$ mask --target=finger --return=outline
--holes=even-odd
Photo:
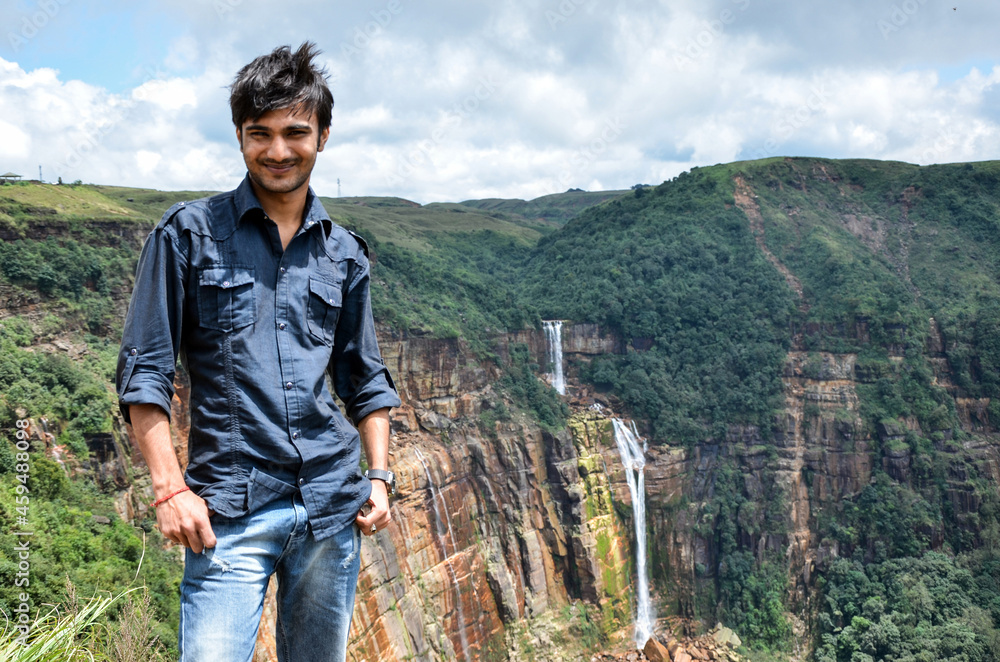
[[[217,545],[217,540],[214,534],[211,524],[208,520],[205,520],[199,529],[199,537],[205,547],[209,548],[213,548]]]
[[[359,514],[355,521],[364,536],[371,536],[384,529],[387,524],[380,524],[383,520],[378,516],[378,512],[373,510],[367,517]]]
[[[185,536],[186,542],[182,544],[190,548],[195,554],[200,554],[203,549],[202,541],[196,530]]]
[[[379,530],[383,530],[387,528],[390,521],[388,516],[384,513],[379,513],[373,512],[369,518],[368,526],[370,529],[373,525]]]
[[[366,515],[359,513],[355,520],[356,525],[364,532],[368,532],[370,529],[373,522],[372,521],[374,518],[372,514]]]

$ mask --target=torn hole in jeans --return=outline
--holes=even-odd
[[[219,558],[212,553],[210,560],[210,565],[217,567],[224,573],[232,571],[231,564],[227,560]],[[206,550],[206,552],[212,552],[212,550]]]
[[[341,565],[342,569],[347,569],[358,555],[360,551],[360,531],[355,526],[355,533],[353,537],[353,541],[352,552],[346,557]]]

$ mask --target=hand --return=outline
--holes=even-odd
[[[368,502],[372,510],[365,516],[361,511],[356,518],[356,524],[364,535],[369,536],[388,527],[391,519],[391,514],[388,503],[387,487],[384,481],[376,479],[371,481],[372,487],[372,492]],[[376,531],[371,531],[374,524]]]
[[[200,553],[205,548],[214,548],[217,542],[209,520],[210,512],[204,500],[190,490],[178,494],[159,505],[156,509],[157,520],[161,533],[167,538],[174,542],[190,548],[194,553]]]

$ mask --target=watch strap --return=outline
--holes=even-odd
[[[364,474],[366,478],[380,480],[384,481],[389,489],[389,494],[391,495],[395,493],[395,475],[390,471],[378,469],[369,469]]]

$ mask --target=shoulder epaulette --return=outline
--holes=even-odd
[[[165,212],[157,226],[159,228],[164,226],[182,209],[188,204],[185,200],[174,204]]]
[[[370,258],[369,249],[367,242],[360,235],[350,230],[346,230],[350,235],[356,239],[365,254],[366,258]]]

